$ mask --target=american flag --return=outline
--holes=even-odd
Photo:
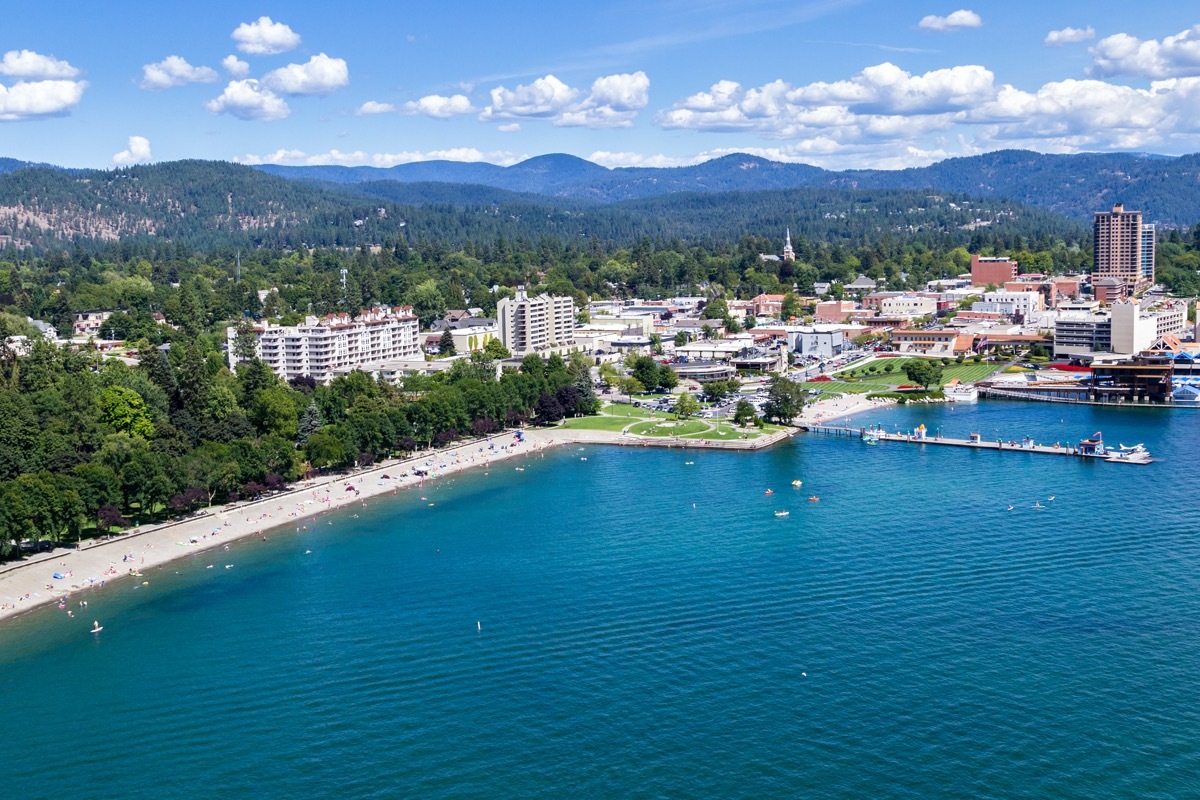
[[[974,348],[976,352],[981,352],[988,344],[988,338],[985,333]]]

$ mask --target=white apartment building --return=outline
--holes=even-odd
[[[1019,316],[1023,319],[1028,319],[1044,309],[1044,300],[1040,292],[1018,292],[997,291],[985,293],[983,301],[975,302],[972,306],[973,311],[988,313],[998,313],[1007,317],[1014,317]]]
[[[419,324],[410,307],[380,308],[365,311],[356,319],[347,314],[331,315],[321,319],[310,316],[299,326],[281,326],[262,322],[253,328],[256,338],[256,355],[284,380],[308,376],[320,383],[328,383],[337,374],[367,363],[398,359],[421,359],[418,335]],[[236,343],[237,329],[231,326],[227,331],[228,359],[231,369],[237,365]]]
[[[528,297],[524,287],[519,286],[515,297],[501,299],[497,304],[497,320],[502,344],[517,358],[532,353],[547,355],[554,352],[564,353],[574,347],[575,310],[573,297],[565,296],[551,296],[544,294],[532,298]]]

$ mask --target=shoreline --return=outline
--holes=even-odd
[[[33,561],[13,562],[0,575],[0,628],[6,620],[55,603],[66,614],[85,623],[84,616],[100,614],[81,603],[97,599],[107,584],[129,578],[146,580],[148,570],[156,570],[195,553],[226,549],[230,544],[291,526],[304,527],[319,516],[378,496],[423,486],[425,481],[433,481],[479,467],[486,467],[514,458],[528,456],[565,442],[556,429],[521,430],[525,441],[517,444],[515,430],[401,460],[392,460],[353,472],[294,483],[282,492],[256,501],[209,507],[185,519],[134,529],[109,540],[86,542],[81,549],[60,547]]]
[[[130,530],[111,539],[86,541],[80,549],[60,547],[33,560],[13,562],[0,569],[0,622],[55,603],[72,619],[77,613],[82,625],[90,612],[97,619],[100,613],[82,604],[99,597],[99,593],[108,583],[128,578],[146,579],[145,570],[156,570],[197,552],[207,552],[293,525],[301,527],[325,513],[385,494],[421,487],[426,479],[431,481],[567,444],[602,444],[626,446],[667,446],[756,451],[793,437],[797,429],[774,435],[756,445],[700,440],[669,440],[625,435],[617,432],[555,428],[522,429],[524,443],[516,443],[516,431],[507,431],[481,439],[403,459],[395,459],[349,473],[293,483],[284,491],[260,500],[209,507],[187,518]],[[858,399],[852,396],[825,400],[806,406],[795,425],[823,423],[892,405],[895,401]]]

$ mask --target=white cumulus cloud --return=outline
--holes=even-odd
[[[521,129],[521,124],[513,122],[513,123],[502,124],[497,126],[497,131],[508,133],[519,132]]]
[[[492,103],[485,109],[480,118],[486,121],[496,118],[505,119],[550,119],[562,113],[580,94],[579,90],[567,85],[553,75],[548,75],[534,81],[528,85],[519,85],[512,91],[503,86],[496,87],[490,91]]]
[[[566,84],[553,75],[539,78],[528,85],[519,85],[511,91],[502,85],[490,90],[491,102],[479,116],[482,121],[504,120],[548,120],[559,126],[612,127],[628,127],[648,102],[649,78],[643,71],[603,76],[596,79],[587,93]]]
[[[247,154],[233,159],[239,163],[252,164],[314,165],[333,164],[350,166],[363,165],[386,167],[402,164],[434,160],[442,160],[466,162],[484,162],[508,166],[528,157],[505,151],[482,151],[471,146],[438,150],[424,151],[406,151],[395,153],[377,153],[369,154],[361,150],[345,153],[335,149],[324,153],[311,154],[297,149],[281,149],[265,155]]]
[[[300,44],[302,38],[285,24],[280,22],[274,22],[269,16],[262,16],[253,23],[242,23],[232,32],[231,37],[237,44],[237,49],[244,53],[255,55],[274,55],[292,50]]]
[[[249,74],[250,67],[248,63],[231,54],[225,57],[222,61],[222,66],[228,74],[235,78],[243,78]]]
[[[610,127],[627,127],[631,125],[638,112],[648,104],[649,79],[644,71],[633,73],[612,75],[599,78],[594,81],[589,95],[578,107],[565,111],[554,124],[565,126]]]
[[[1092,70],[1093,74],[1100,76],[1127,75],[1152,79],[1160,79],[1200,75],[1200,24],[1178,34],[1166,37],[1162,40],[1143,40],[1125,33],[1116,34],[1100,40],[1090,50],[1095,65]]]
[[[208,111],[215,114],[226,113],[244,120],[272,121],[286,118],[291,114],[287,102],[253,79],[230,81],[221,95],[205,104]]]
[[[390,113],[394,113],[397,109],[393,104],[387,103],[381,103],[373,100],[364,102],[354,113],[359,116],[366,116]]]
[[[1095,30],[1091,25],[1084,28],[1080,28],[1066,27],[1060,30],[1054,30],[1049,32],[1044,39],[1044,46],[1061,46],[1065,44],[1076,43],[1093,39],[1095,36]]]
[[[126,149],[113,155],[112,162],[118,165],[130,165],[148,162],[152,160],[152,155],[149,139],[137,135],[128,137],[128,145]]]
[[[959,9],[946,16],[928,15],[922,18],[918,25],[921,29],[946,32],[968,28],[977,28],[982,26],[982,18],[972,10]]]
[[[587,160],[609,168],[632,167],[651,167],[655,168],[687,166],[706,160],[696,156],[688,157],[680,157],[668,156],[661,154],[649,155],[632,152],[595,151],[588,156]]]
[[[41,81],[19,81],[11,86],[0,85],[0,121],[17,121],[63,115],[80,102],[87,83],[83,81],[59,80],[43,80]]]
[[[218,78],[217,72],[208,66],[193,66],[180,56],[171,55],[159,62],[143,65],[143,79],[140,84],[141,88],[154,90],[180,86],[197,82],[215,82]]]
[[[51,56],[43,55],[27,49],[7,51],[0,61],[0,75],[26,79],[70,79],[78,76],[80,71],[67,62]]]
[[[349,80],[347,61],[340,58],[332,58],[323,53],[312,56],[305,64],[293,63],[270,72],[263,78],[262,83],[270,89],[283,94],[296,95],[319,95],[328,94],[346,85]]]
[[[406,102],[402,108],[404,114],[421,115],[442,119],[449,118],[453,116],[472,113],[476,110],[467,96],[460,94],[456,94],[451,96],[431,95],[423,97],[416,101]]]

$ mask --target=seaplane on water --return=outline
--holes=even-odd
[[[1145,453],[1146,451],[1142,443],[1131,446],[1126,446],[1122,444],[1118,445],[1120,452],[1124,454]]]

